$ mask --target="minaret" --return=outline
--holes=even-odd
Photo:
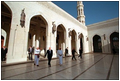
[[[77,1],[77,14],[78,12],[77,20],[83,24],[84,26],[85,24],[85,19],[84,10],[84,6],[82,1]]]

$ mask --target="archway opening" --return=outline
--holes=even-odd
[[[76,34],[75,30],[72,30],[71,43],[71,50],[75,49],[77,52],[76,43]]]
[[[93,38],[93,44],[94,52],[102,52],[102,46],[101,41],[101,37],[97,35],[96,34]]]
[[[46,28],[47,30],[46,26],[47,28],[47,23],[45,19],[40,15],[38,15],[33,17],[32,17],[30,21],[30,25],[28,37],[28,49],[31,45],[33,48],[39,47],[40,49],[45,51],[46,49],[46,30],[47,32]]]
[[[115,32],[111,34],[110,37],[111,48],[111,52],[115,54],[116,52],[118,55],[119,51],[119,33]]]
[[[58,24],[57,31],[56,44],[56,49],[57,51],[60,47],[63,51],[64,54],[65,49],[65,41],[66,35],[66,31],[63,25],[61,23],[59,26]]]
[[[83,41],[84,37],[82,33],[80,35],[80,47],[82,50],[83,52]]]
[[[8,4],[5,4],[2,0],[1,5],[1,27],[2,31],[1,32],[2,36],[1,37],[3,36],[4,37],[4,41],[1,40],[2,44],[1,42],[2,46],[6,46],[8,49],[9,38],[10,32],[10,28],[11,24],[12,14],[10,8],[6,5]]]

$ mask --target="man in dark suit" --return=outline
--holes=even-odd
[[[32,60],[32,54],[34,51],[31,45],[28,50],[29,58],[29,60]]]
[[[65,58],[68,53],[68,46],[65,50]]]
[[[82,60],[82,51],[83,51],[81,47],[79,50],[79,54],[81,54],[77,57],[81,57]]]
[[[76,61],[75,54],[76,53],[78,52],[75,51],[75,47],[72,51],[72,60],[75,59]]]
[[[47,54],[48,62],[49,67],[51,67],[51,61],[53,54],[53,49],[52,51],[50,46],[45,55],[45,58]]]
[[[6,60],[7,49],[4,45],[2,49],[1,47],[1,60],[4,61]]]

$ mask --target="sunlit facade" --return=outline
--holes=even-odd
[[[29,46],[36,47],[34,48],[38,47],[46,51],[50,46],[53,50],[53,58],[56,58],[57,56],[56,52],[58,48],[62,48],[63,52],[65,52],[65,48],[67,48],[68,46],[69,54],[67,55],[71,55],[71,50],[75,48],[76,51],[79,52],[79,48],[82,47],[84,53],[96,52],[107,53],[112,53],[112,49],[115,48],[115,49],[118,54],[119,48],[119,24],[119,19],[117,18],[87,26],[85,24],[85,19],[84,12],[83,5],[84,4],[80,2],[76,5],[79,7],[76,7],[81,10],[79,13],[82,11],[82,16],[78,15],[78,20],[74,18],[66,12],[51,2],[22,2],[2,1],[1,4],[1,47],[6,46],[8,49],[6,64],[7,63],[22,62],[27,61],[27,50]],[[82,6],[78,6],[80,4]]]

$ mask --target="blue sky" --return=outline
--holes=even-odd
[[[103,21],[110,19],[116,18],[119,17],[119,1],[83,1],[84,6],[84,10],[86,25],[88,25]],[[52,2],[64,10],[75,18],[77,18],[77,2],[75,1],[52,1]]]

